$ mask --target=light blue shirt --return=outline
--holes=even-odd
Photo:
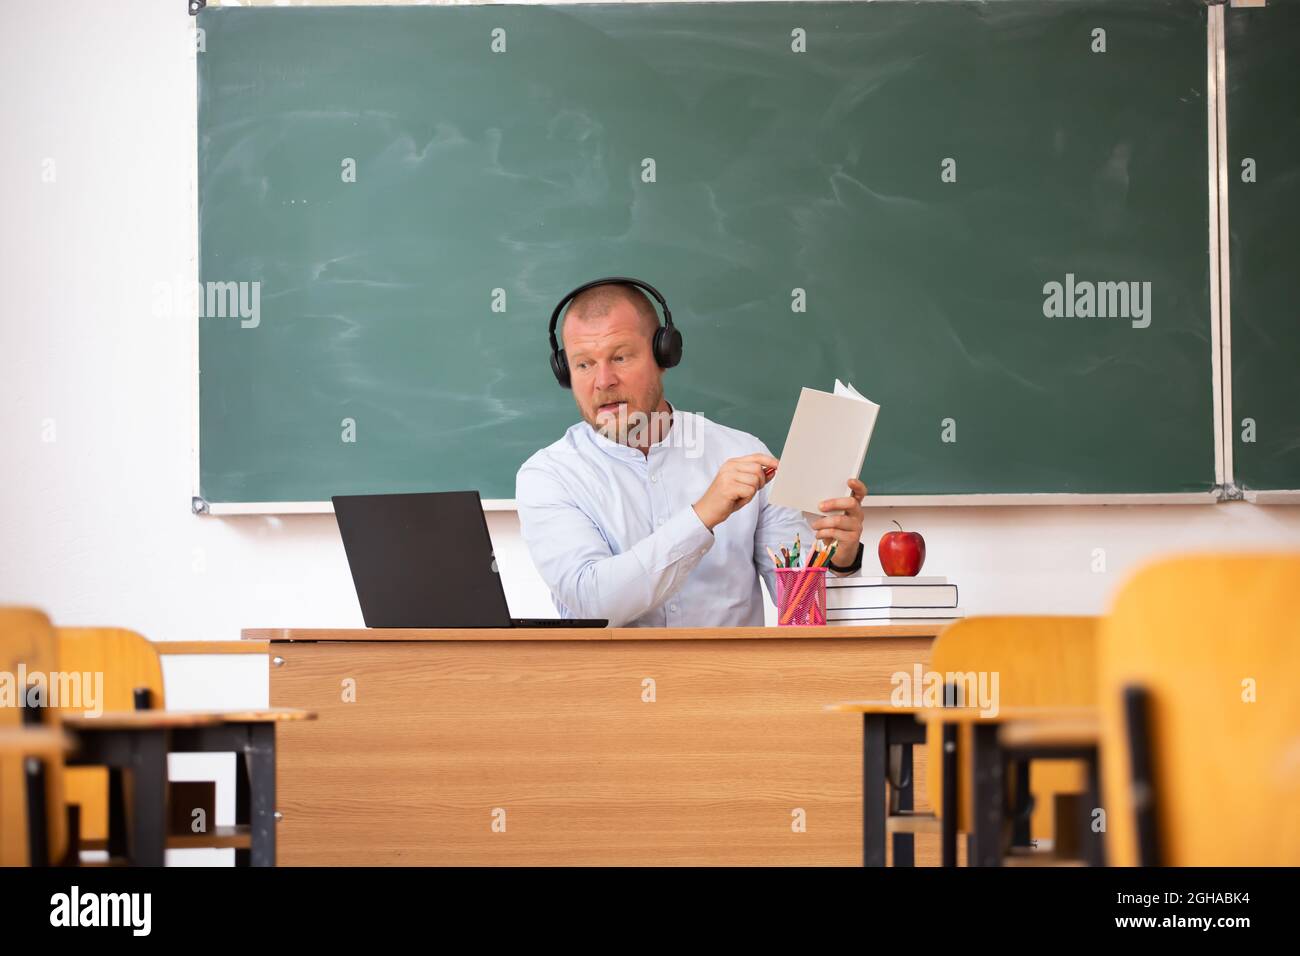
[[[692,413],[673,409],[672,427],[647,453],[605,438],[584,421],[571,426],[561,439],[531,456],[516,474],[516,496],[522,536],[562,618],[607,618],[612,626],[763,626],[765,613],[759,581],[761,575],[775,603],[775,567],[765,548],[791,547],[798,534],[806,555],[816,539],[802,512],[769,504],[767,487],[710,532],[693,509],[727,459],[759,452],[771,454],[759,438]]]

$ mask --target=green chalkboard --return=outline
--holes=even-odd
[[[210,502],[321,501],[336,493],[478,488],[485,498],[511,498],[516,467],[578,419],[571,396],[557,387],[547,367],[546,322],[555,301],[572,286],[599,275],[633,274],[662,289],[686,338],[684,363],[665,375],[673,404],[759,435],[778,455],[800,388],[846,379],[883,407],[863,476],[875,494],[1208,492],[1215,484],[1209,284],[1205,7],[1193,2],[1004,2],[990,3],[756,3],[395,8],[209,8],[200,14],[198,175],[201,282],[247,283],[249,321],[208,313],[200,320],[200,492]],[[1138,283],[1127,311],[1149,317],[1049,317],[1047,283]],[[1109,310],[1124,310],[1116,285],[1108,291]]]
[[[1293,287],[1300,255],[1300,98],[1297,94],[1297,68],[1300,64],[1300,3],[1271,1],[1265,8],[1235,8],[1225,11],[1229,196],[1233,469],[1235,482],[1243,490],[1300,490],[1300,303]]]

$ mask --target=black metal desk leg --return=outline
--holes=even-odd
[[[957,801],[958,786],[957,775],[958,759],[957,726],[945,723],[942,728],[942,773],[941,842],[942,866],[954,868],[957,864]]]
[[[248,762],[244,750],[235,752],[235,825],[250,825],[251,805]],[[235,867],[246,867],[250,865],[250,848],[235,848]]]
[[[891,808],[908,813],[914,809],[913,786],[913,745],[909,743],[897,744],[890,742],[891,759],[895,753],[898,759],[891,768]],[[893,833],[893,867],[911,867],[915,866],[914,849],[914,838],[912,833]]]
[[[28,864],[33,867],[44,867],[50,865],[48,835],[47,798],[47,780],[44,762],[34,757],[26,757],[23,763],[23,769],[28,830]],[[41,706],[25,708],[21,714],[21,723],[26,727],[42,727],[44,697],[37,696]],[[30,695],[33,685],[29,684],[26,692]],[[36,694],[41,695],[41,691],[37,689]]]
[[[127,829],[127,812],[126,807],[124,773],[120,767],[110,767],[106,770],[108,779],[107,812],[107,849],[110,859],[118,859],[126,856],[128,851],[126,835]]]
[[[274,866],[276,861],[275,804],[276,782],[275,727],[272,722],[253,725],[250,729],[249,741],[244,754],[249,780],[251,842],[250,865],[255,866]]]
[[[1100,867],[1105,865],[1104,834],[1093,829],[1094,813],[1101,805],[1098,763],[1099,757],[1097,750],[1093,749],[1086,762],[1087,779],[1085,808],[1080,823],[1082,830],[1082,843],[1084,860],[1089,866]]]
[[[48,834],[47,801],[47,787],[44,763],[36,757],[26,757],[24,761],[25,791],[28,832],[28,865],[32,867],[44,867],[50,865]]]
[[[863,862],[864,867],[882,867],[886,865],[886,835],[885,831],[887,750],[886,745],[886,714],[864,714],[863,789],[863,839],[864,843]]]
[[[131,866],[163,866],[165,862],[165,836],[167,828],[166,800],[167,782],[167,735],[165,730],[132,731],[129,740],[130,752],[130,790],[127,852]]]
[[[1031,826],[1032,822],[1033,800],[1030,790],[1030,764],[1028,760],[1012,760],[1011,765],[1014,774],[1015,800],[1014,808],[1012,846],[1031,847],[1033,842]]]
[[[1001,866],[1003,853],[1002,835],[1005,801],[1004,765],[997,738],[998,728],[996,724],[984,722],[974,725],[973,784],[974,811],[973,832],[974,858],[970,861],[973,866]]]

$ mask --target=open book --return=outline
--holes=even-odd
[[[859,477],[880,407],[837,379],[833,394],[803,387],[780,458],[780,465],[769,486],[769,502],[819,516],[824,514],[818,506],[822,500],[849,496],[848,479]]]

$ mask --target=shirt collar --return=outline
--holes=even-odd
[[[647,462],[649,456],[643,455],[640,450],[607,438],[585,421],[581,423],[590,439],[600,450],[613,457],[623,460]],[[674,429],[680,429],[680,416],[687,413],[677,411],[665,398],[666,405],[668,404],[672,421],[668,431],[661,435],[660,440],[651,444],[648,449],[651,453],[657,448],[666,447]]]

